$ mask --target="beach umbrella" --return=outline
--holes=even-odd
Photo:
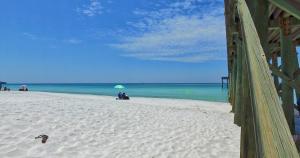
[[[117,89],[123,89],[126,88],[122,85],[115,85],[114,88]]]

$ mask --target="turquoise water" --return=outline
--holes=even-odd
[[[148,84],[121,84],[125,86],[125,89],[121,91],[123,91],[130,96],[143,97],[167,98],[186,99],[201,100],[210,101],[227,102],[227,89],[222,89],[221,84],[208,84],[204,83],[190,84],[152,84],[146,83]],[[26,84],[30,91],[54,92],[63,93],[90,94],[97,95],[101,95],[116,96],[119,91],[113,87],[117,84],[105,84],[95,83],[83,84],[76,84]],[[17,90],[21,84],[8,84],[7,86],[13,90]]]

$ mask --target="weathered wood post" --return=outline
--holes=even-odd
[[[234,108],[236,104],[235,105],[236,99],[236,90],[237,84],[236,86],[237,74],[237,53],[235,52],[233,52],[233,62],[232,77],[232,88],[231,92],[232,92],[231,94],[232,110],[234,113],[235,108]],[[236,48],[236,43],[234,43],[233,44]]]
[[[266,55],[267,61],[270,61],[271,57],[269,53],[269,49],[268,44],[269,46],[268,37],[268,33],[269,25],[268,27],[269,15],[269,2],[266,0],[246,0],[248,6],[253,20],[255,24],[257,32],[259,36],[261,44]]]
[[[239,35],[235,38],[236,48],[236,52],[237,56],[236,61],[237,59],[237,69],[236,86],[236,90],[235,94],[236,98],[234,109],[235,114],[234,119],[234,123],[240,126],[241,124],[240,116],[241,114],[241,107],[243,103],[242,96],[242,70],[243,72],[242,65],[243,65],[242,58],[243,48],[242,42]]]
[[[252,158],[256,157],[257,150],[256,147],[256,143],[257,141],[255,136],[255,132],[253,114],[253,110],[251,105],[250,90],[249,72],[245,46],[243,44],[242,60],[243,64],[242,71],[242,88],[243,86],[242,92],[242,96],[243,106],[241,106],[241,142],[240,147],[241,145],[240,157],[243,158]]]
[[[296,46],[297,48],[297,41],[294,41],[292,45],[292,54],[294,57],[292,62],[294,62],[294,66],[295,66],[293,74],[293,78],[295,81],[297,86],[300,86],[300,74],[299,63],[297,53]],[[296,96],[297,100],[300,99],[300,92],[298,91],[296,91]]]
[[[289,18],[281,18],[280,23],[281,24],[280,29],[280,40],[281,48],[282,66],[282,70],[284,74],[291,78],[293,78],[294,68],[295,70],[294,62],[292,62],[294,57],[292,53],[292,40],[289,36],[291,32],[290,27],[289,21],[290,22]],[[294,112],[294,104],[293,100],[294,100],[293,94],[293,90],[288,84],[289,81],[283,80],[282,83],[282,98],[283,108],[285,115],[287,121],[290,128],[291,133],[293,134],[295,133]]]

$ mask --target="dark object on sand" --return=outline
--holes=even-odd
[[[19,89],[19,91],[28,91],[28,89],[26,85],[22,85]]]
[[[42,143],[46,143],[46,142],[48,138],[48,136],[46,135],[40,135],[37,137],[34,138],[37,139],[42,138]]]
[[[26,88],[24,89],[19,89],[19,91],[28,91],[28,89]]]
[[[115,99],[120,100],[129,100],[130,99],[129,96],[126,95],[126,93],[121,93],[121,92],[118,94],[118,98]]]

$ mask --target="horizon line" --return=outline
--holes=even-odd
[[[219,82],[10,82],[5,82],[8,84],[216,84],[221,83],[221,81]]]

